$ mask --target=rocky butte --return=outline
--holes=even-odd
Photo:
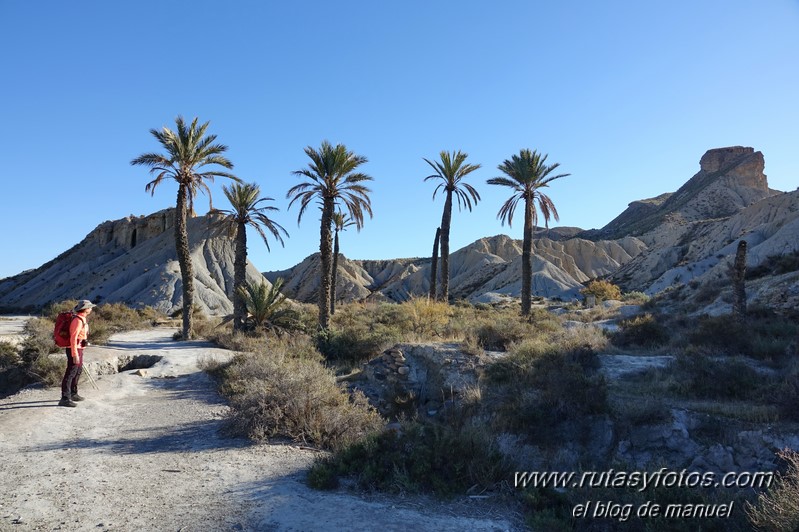
[[[101,223],[79,243],[44,265],[0,281],[0,307],[10,310],[33,310],[55,301],[84,298],[99,302],[122,302],[136,307],[151,306],[167,313],[174,313],[182,307],[181,278],[174,242],[174,209],[167,209],[147,216],[133,217]],[[189,218],[188,229],[192,261],[195,269],[195,303],[205,312],[212,315],[225,315],[232,312],[234,247],[232,240],[211,230],[208,217]],[[248,264],[247,277],[249,282],[266,281],[252,264]]]
[[[670,288],[690,286],[694,297],[698,287],[719,287],[703,304],[706,311],[721,312],[726,308],[724,288],[728,268],[740,238],[748,242],[747,268],[762,274],[749,282],[749,301],[787,307],[799,305],[798,272],[785,260],[779,273],[766,268],[775,258],[799,254],[799,191],[781,192],[769,189],[763,154],[750,147],[736,146],[709,150],[700,158],[699,171],[676,191],[630,203],[629,207],[602,229],[585,231],[573,227],[537,231],[534,243],[533,289],[536,296],[568,300],[580,298],[579,291],[589,279],[608,277],[628,291],[637,290],[653,294]],[[41,267],[0,281],[0,307],[7,310],[36,309],[52,301],[82,297],[137,306],[150,305],[170,313],[181,307],[180,276],[174,246],[172,208],[149,215],[102,223],[78,244]],[[479,239],[451,254],[451,298],[479,302],[493,302],[521,294],[521,242],[503,234]],[[354,260],[340,257],[336,294],[341,301],[366,300],[403,301],[429,291],[430,258]],[[233,246],[227,237],[210,233],[207,217],[195,217],[188,222],[192,257],[196,273],[196,304],[211,315],[228,314],[232,309]],[[285,294],[300,301],[316,302],[319,278],[319,259],[316,253],[290,269],[264,273],[268,279],[285,278]],[[265,279],[252,265],[248,265],[248,281],[257,282]]]

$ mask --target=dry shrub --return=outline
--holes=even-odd
[[[785,449],[777,454],[787,465],[787,470],[783,473],[777,475],[776,482],[764,493],[759,495],[755,506],[747,502],[746,509],[750,522],[756,529],[770,531],[792,531],[799,530],[799,453],[789,449]]]
[[[590,282],[581,292],[584,296],[593,295],[597,301],[616,300],[620,300],[622,297],[620,288],[609,281],[601,280],[596,280]]]
[[[268,341],[267,336],[260,334],[254,334],[235,331],[228,329],[224,329],[218,331],[208,339],[221,347],[233,351],[243,353],[254,353],[266,349]]]
[[[374,409],[370,407],[362,394],[350,395],[338,386],[333,372],[321,365],[319,355],[314,359],[309,356],[310,343],[306,343],[303,356],[294,356],[298,346],[284,341],[275,341],[266,350],[251,354],[237,355],[229,366],[222,370],[222,391],[230,399],[231,413],[228,426],[233,434],[246,436],[256,440],[265,440],[275,437],[285,437],[330,449],[339,449],[382,427],[383,421]]]
[[[411,331],[421,339],[440,337],[448,324],[452,313],[451,307],[446,303],[424,297],[414,297],[400,305],[401,309],[407,314],[411,325]]]
[[[15,345],[9,342],[4,341],[0,341],[0,370],[17,366],[22,362],[21,358]]]

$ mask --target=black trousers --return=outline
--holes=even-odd
[[[70,347],[66,349],[67,362],[67,366],[64,377],[62,380],[62,398],[67,398],[69,399],[74,395],[78,394],[78,382],[82,373],[83,357],[83,349],[78,349],[79,361],[75,363],[72,356]]]

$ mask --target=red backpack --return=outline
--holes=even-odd
[[[54,332],[53,336],[55,343],[58,347],[69,348],[70,346],[70,329],[71,323],[74,318],[79,318],[76,314],[71,311],[66,311],[58,314],[55,323]]]

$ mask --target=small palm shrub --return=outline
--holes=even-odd
[[[283,278],[278,278],[272,286],[264,282],[254,285],[248,283],[239,289],[239,294],[244,300],[248,315],[245,327],[251,330],[262,329],[268,330],[290,328],[293,324],[294,315],[289,310],[286,297],[281,292],[284,282]]]
[[[593,295],[597,301],[616,300],[620,300],[622,297],[620,288],[609,281],[601,280],[593,280],[581,291],[582,296]]]

